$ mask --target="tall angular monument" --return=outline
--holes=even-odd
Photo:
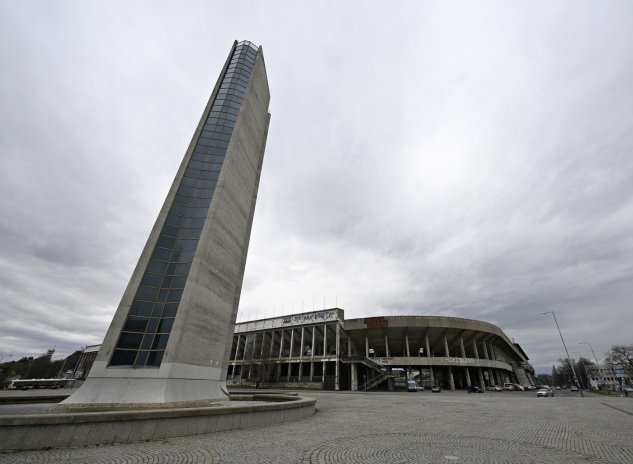
[[[222,397],[227,366],[240,295],[270,116],[268,109],[270,97],[262,49],[246,41],[234,43],[121,301],[86,382],[64,403],[165,403]]]

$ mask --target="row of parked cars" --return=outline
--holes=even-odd
[[[415,380],[408,380],[407,383],[407,387],[408,391],[424,391],[424,387],[420,385],[419,386]],[[438,385],[433,385],[431,388],[431,392],[436,393],[441,392],[441,387]]]
[[[495,385],[491,385],[486,387],[486,391],[525,391],[534,390],[537,388],[532,385],[521,385],[514,383],[505,383],[503,387]]]
[[[513,383],[506,383],[503,387],[492,385],[486,387],[487,391],[501,392],[502,391],[530,391],[537,390],[537,397],[553,397],[555,388],[560,390],[560,387],[553,388],[546,385],[541,385],[537,386],[531,385],[521,385]],[[424,391],[424,387],[420,386],[413,380],[408,380],[407,385],[409,391]],[[471,385],[466,388],[468,393],[483,393],[482,389],[477,385]],[[442,388],[438,385],[434,385],[431,389],[432,392],[437,393],[441,392]],[[571,391],[578,391],[577,387],[572,387]]]
[[[533,385],[526,385],[522,386],[517,384],[511,383],[506,383],[503,388],[499,386],[495,385],[491,385],[487,387],[488,391],[530,391],[537,390],[537,397],[554,397],[554,389],[546,385],[535,386]],[[578,391],[577,387],[572,387],[572,391]],[[560,386],[555,388],[560,389]],[[469,389],[469,393],[471,392]]]
[[[495,391],[500,392],[505,390],[510,391],[517,391],[536,390],[537,387],[530,385],[521,386],[521,385],[510,383],[506,383],[503,388],[499,386],[495,385],[491,385],[486,387],[486,391]],[[407,380],[407,386],[409,391],[424,391],[424,387],[417,385],[416,380]],[[468,393],[483,393],[482,389],[477,385],[472,385],[467,387],[466,389]],[[431,391],[435,393],[440,392],[442,388],[438,385],[432,385]]]

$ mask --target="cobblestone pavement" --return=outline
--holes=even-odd
[[[510,464],[589,463],[633,463],[633,399],[600,396],[539,398],[532,392],[504,392],[467,395],[461,392],[374,393],[328,392],[311,392],[306,395],[318,398],[317,413],[310,419],[261,428],[171,439],[165,441],[59,450],[0,454],[0,463],[297,463],[506,463]]]

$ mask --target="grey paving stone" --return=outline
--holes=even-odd
[[[0,463],[51,463],[55,462],[88,463],[177,463],[181,462],[216,463],[481,463],[537,464],[596,463],[633,463],[633,399],[597,397],[568,397],[538,398],[531,392],[506,392],[495,394],[467,395],[461,392],[365,393],[303,392],[318,399],[316,414],[309,419],[248,429],[205,434],[153,442],[59,450],[0,454]]]

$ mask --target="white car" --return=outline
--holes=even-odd
[[[554,392],[552,389],[548,388],[540,388],[537,392],[537,397],[552,397],[554,396]]]

